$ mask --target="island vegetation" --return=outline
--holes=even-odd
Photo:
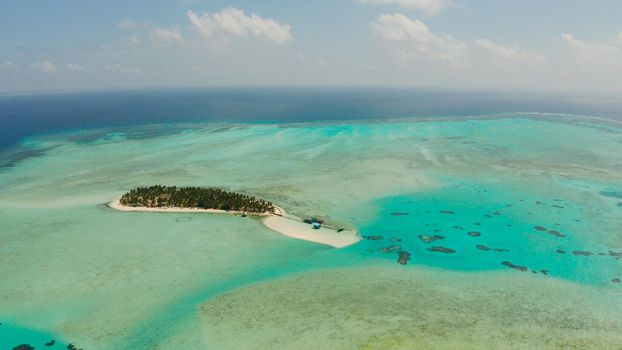
[[[271,202],[246,194],[226,191],[218,188],[208,187],[181,187],[156,185],[148,187],[141,187],[131,190],[123,195],[119,201],[120,205],[131,207],[164,208],[187,208],[210,209],[255,213],[274,213],[275,207]]]

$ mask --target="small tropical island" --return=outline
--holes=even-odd
[[[121,205],[132,207],[161,208],[169,207],[178,208],[187,208],[208,209],[239,212],[258,213],[262,214],[275,212],[275,207],[271,202],[251,196],[246,194],[226,191],[218,188],[208,187],[181,187],[156,185],[148,187],[140,187],[131,190],[123,195],[119,201]]]
[[[327,225],[322,225],[323,221],[315,219],[303,219],[287,213],[281,208],[266,200],[247,194],[229,191],[213,187],[184,187],[155,185],[146,187],[138,187],[127,192],[118,199],[108,204],[110,208],[127,212],[152,212],[229,214],[238,215],[243,217],[250,216],[263,217],[262,223],[272,230],[291,237],[331,246],[337,248],[342,248],[356,243],[362,239],[357,230],[346,230],[340,227],[334,228]]]

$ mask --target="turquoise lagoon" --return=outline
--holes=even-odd
[[[622,340],[619,314],[622,309],[622,266],[622,129],[616,123],[590,118],[548,115],[508,115],[494,118],[307,124],[168,124],[126,128],[87,130],[33,137],[1,155],[8,165],[0,171],[0,350],[24,343],[39,347],[43,337],[89,349],[226,349],[273,348],[394,349],[505,348],[616,349]],[[281,236],[254,219],[217,215],[114,212],[104,205],[133,186],[155,184],[219,186],[262,196],[298,215],[322,217],[329,222],[358,229],[363,236],[382,236],[339,250]],[[398,250],[411,253],[407,266],[397,264]]]

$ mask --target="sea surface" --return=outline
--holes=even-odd
[[[138,349],[619,349],[622,337],[622,122],[615,103],[561,96],[510,95],[402,90],[346,89],[231,89],[73,93],[0,97],[2,146],[0,165],[0,350],[28,344],[36,348]],[[286,237],[265,228],[259,220],[225,215],[119,212],[105,206],[132,187],[151,184],[212,186],[259,195],[301,217],[319,217],[330,223],[359,230],[365,240],[340,250]]]

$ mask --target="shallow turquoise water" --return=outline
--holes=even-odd
[[[19,327],[3,322],[0,326],[0,349],[5,350],[9,350],[20,345],[29,345],[35,349],[39,349],[43,348],[50,349],[66,349],[67,344],[65,344],[53,336],[39,331]]]
[[[622,133],[618,126],[596,124],[591,120],[559,122],[511,119],[418,122],[266,125],[163,125],[134,129],[86,131],[32,138],[23,142],[19,153],[3,154],[14,166],[0,169],[0,317],[13,327],[44,330],[84,348],[112,349],[191,348],[204,348],[209,344],[204,317],[198,310],[207,301],[245,289],[264,281],[323,272],[343,267],[364,269],[377,265],[405,278],[403,272],[415,274],[432,267],[442,283],[444,276],[467,280],[470,273],[489,273],[482,283],[512,285],[526,280],[540,286],[544,281],[569,283],[577,295],[590,295],[588,311],[614,318],[622,308],[615,301],[622,293],[622,285],[611,280],[622,277],[617,253],[622,252],[622,199],[617,197],[622,188]],[[252,193],[272,201],[297,215],[321,217],[332,223],[359,229],[364,236],[382,235],[383,240],[366,240],[346,249],[338,250],[277,235],[255,220],[220,215],[141,213],[119,213],[103,206],[129,188],[157,183],[175,185],[210,185]],[[397,264],[397,250],[383,254],[379,249],[393,245],[412,254],[407,266]],[[542,286],[542,299],[560,300],[559,289]],[[240,319],[227,339],[233,343],[244,330],[245,321]],[[382,293],[390,301],[391,289],[378,291],[360,290],[361,294]],[[453,254],[428,251],[432,246],[453,249]],[[428,244],[418,235],[444,236]],[[41,340],[20,331],[25,343]],[[525,272],[510,268],[502,262],[525,267]]]
[[[376,202],[381,214],[377,219],[361,228],[362,233],[369,236],[380,235],[385,238],[381,240],[366,240],[351,249],[394,260],[398,258],[396,252],[382,253],[381,248],[396,245],[412,254],[411,264],[421,264],[455,270],[479,271],[509,268],[501,263],[510,262],[515,265],[528,267],[527,272],[544,274],[583,283],[612,286],[612,278],[621,278],[620,261],[621,246],[603,238],[619,228],[619,222],[603,222],[603,216],[594,216],[584,210],[585,203],[577,202],[562,192],[554,197],[531,192],[527,189],[492,183],[466,183],[461,179],[453,179],[454,185],[430,192],[386,198]],[[612,217],[619,217],[622,210],[612,203],[607,214]],[[449,253],[430,251],[431,247],[443,247],[456,251]],[[419,235],[439,238],[426,243]],[[548,231],[537,230],[538,225]]]

